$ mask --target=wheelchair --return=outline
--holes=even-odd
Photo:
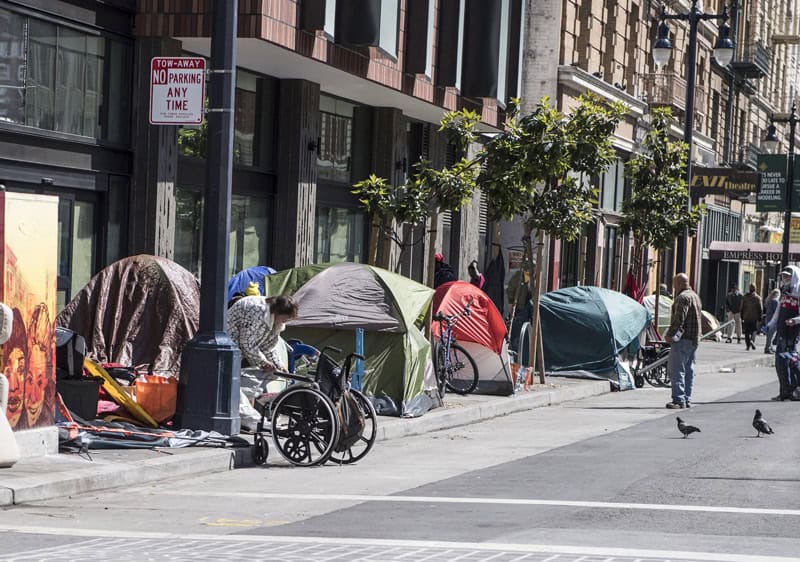
[[[642,388],[646,382],[655,387],[670,387],[671,383],[669,373],[667,367],[667,358],[669,354],[669,344],[663,341],[651,341],[648,345],[643,345],[632,363],[632,371],[634,378],[634,383],[637,388]]]
[[[264,402],[257,402],[256,408],[261,410],[261,417],[254,436],[253,459],[257,465],[265,465],[269,452],[268,439],[270,435],[278,451],[289,463],[299,466],[313,466],[331,462],[338,464],[351,464],[365,457],[374,444],[377,434],[377,414],[370,400],[362,393],[350,387],[351,369],[354,359],[364,360],[362,356],[353,353],[347,356],[341,366],[330,355],[342,353],[340,349],[328,346],[319,351],[297,340],[290,340],[289,373],[273,373],[278,377],[289,380],[289,386],[270,399],[268,394]],[[297,373],[299,361],[304,361],[308,369],[307,374]]]

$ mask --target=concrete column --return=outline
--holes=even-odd
[[[387,178],[392,186],[401,185],[405,180],[404,163],[406,168],[410,165],[408,161],[407,144],[406,121],[400,109],[387,107],[382,107],[374,109],[372,123],[372,170],[377,176]],[[397,271],[400,257],[400,250],[399,246],[385,237],[379,249],[380,261],[385,264],[390,271]]]
[[[276,210],[275,217],[273,263],[277,270],[311,264],[314,258],[317,170],[317,152],[320,133],[320,88],[318,84],[302,80],[281,80],[279,90],[279,127],[278,170],[276,190]]]
[[[133,126],[133,174],[130,196],[131,209],[135,209],[129,227],[129,247],[132,254],[146,253],[172,259],[174,255],[175,213],[175,191],[177,175],[177,126],[150,125],[148,120],[150,97],[150,67],[152,58],[158,56],[181,56],[181,42],[170,38],[138,38],[135,44],[133,113],[136,117]]]

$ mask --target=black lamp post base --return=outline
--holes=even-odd
[[[225,332],[219,331],[200,332],[188,342],[182,353],[181,367],[175,421],[176,426],[180,428],[213,431],[226,435],[234,435],[240,433],[241,425],[239,414],[240,376],[241,353],[235,343]]]

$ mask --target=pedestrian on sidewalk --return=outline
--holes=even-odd
[[[769,322],[774,314],[779,302],[780,294],[780,289],[773,289],[770,293],[764,305],[765,310],[762,322],[762,326],[766,326]],[[764,351],[765,354],[772,354],[775,352],[774,345],[776,331],[776,327],[774,324],[766,333],[766,339]]]
[[[796,350],[797,340],[800,335],[800,318],[798,318],[798,311],[800,300],[800,269],[796,266],[788,266],[781,273],[780,299],[771,319],[762,330],[767,333],[774,328],[777,339],[777,344],[775,356],[775,365],[779,386],[779,394],[771,399],[776,401],[795,400],[793,393],[796,387],[796,382],[792,380],[790,360]]]
[[[434,289],[443,284],[457,280],[457,277],[452,267],[446,261],[442,253],[435,253],[434,280]]]
[[[691,407],[695,356],[701,334],[702,320],[701,316],[702,306],[699,296],[691,288],[688,277],[685,273],[678,273],[673,279],[673,293],[675,297],[672,307],[671,323],[665,335],[665,341],[670,343],[670,348],[667,365],[671,383],[672,401],[666,404],[667,409],[681,409]]]
[[[758,328],[758,323],[762,317],[763,309],[761,297],[758,294],[755,284],[750,284],[748,292],[742,299],[741,316],[745,338],[746,350],[756,350],[754,343]]]
[[[727,343],[731,343],[734,327],[734,325],[737,339],[737,343],[741,343],[741,334],[742,330],[741,315],[741,311],[743,296],[739,291],[737,284],[733,283],[725,299],[726,317],[726,321],[734,320],[734,324],[727,326],[725,331],[727,339]]]
[[[468,267],[468,272],[470,279],[470,283],[480,289],[483,289],[485,284],[485,279],[484,275],[480,272],[478,268],[478,264],[477,260],[473,260]]]
[[[261,386],[270,379],[275,372],[288,372],[288,367],[282,363],[279,352],[280,340],[279,335],[285,328],[285,323],[298,316],[298,304],[289,296],[266,297],[258,296],[245,296],[236,301],[228,310],[228,332],[242,353],[242,362],[240,398],[240,415],[244,426],[253,428],[258,421],[258,415],[252,408],[252,402],[256,397]]]

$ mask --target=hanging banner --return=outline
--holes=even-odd
[[[761,177],[761,182],[756,199],[756,212],[784,212],[786,208],[787,155],[760,154],[758,158],[758,167]],[[792,197],[792,211],[800,211],[800,158],[795,158],[794,167],[794,187]]]

